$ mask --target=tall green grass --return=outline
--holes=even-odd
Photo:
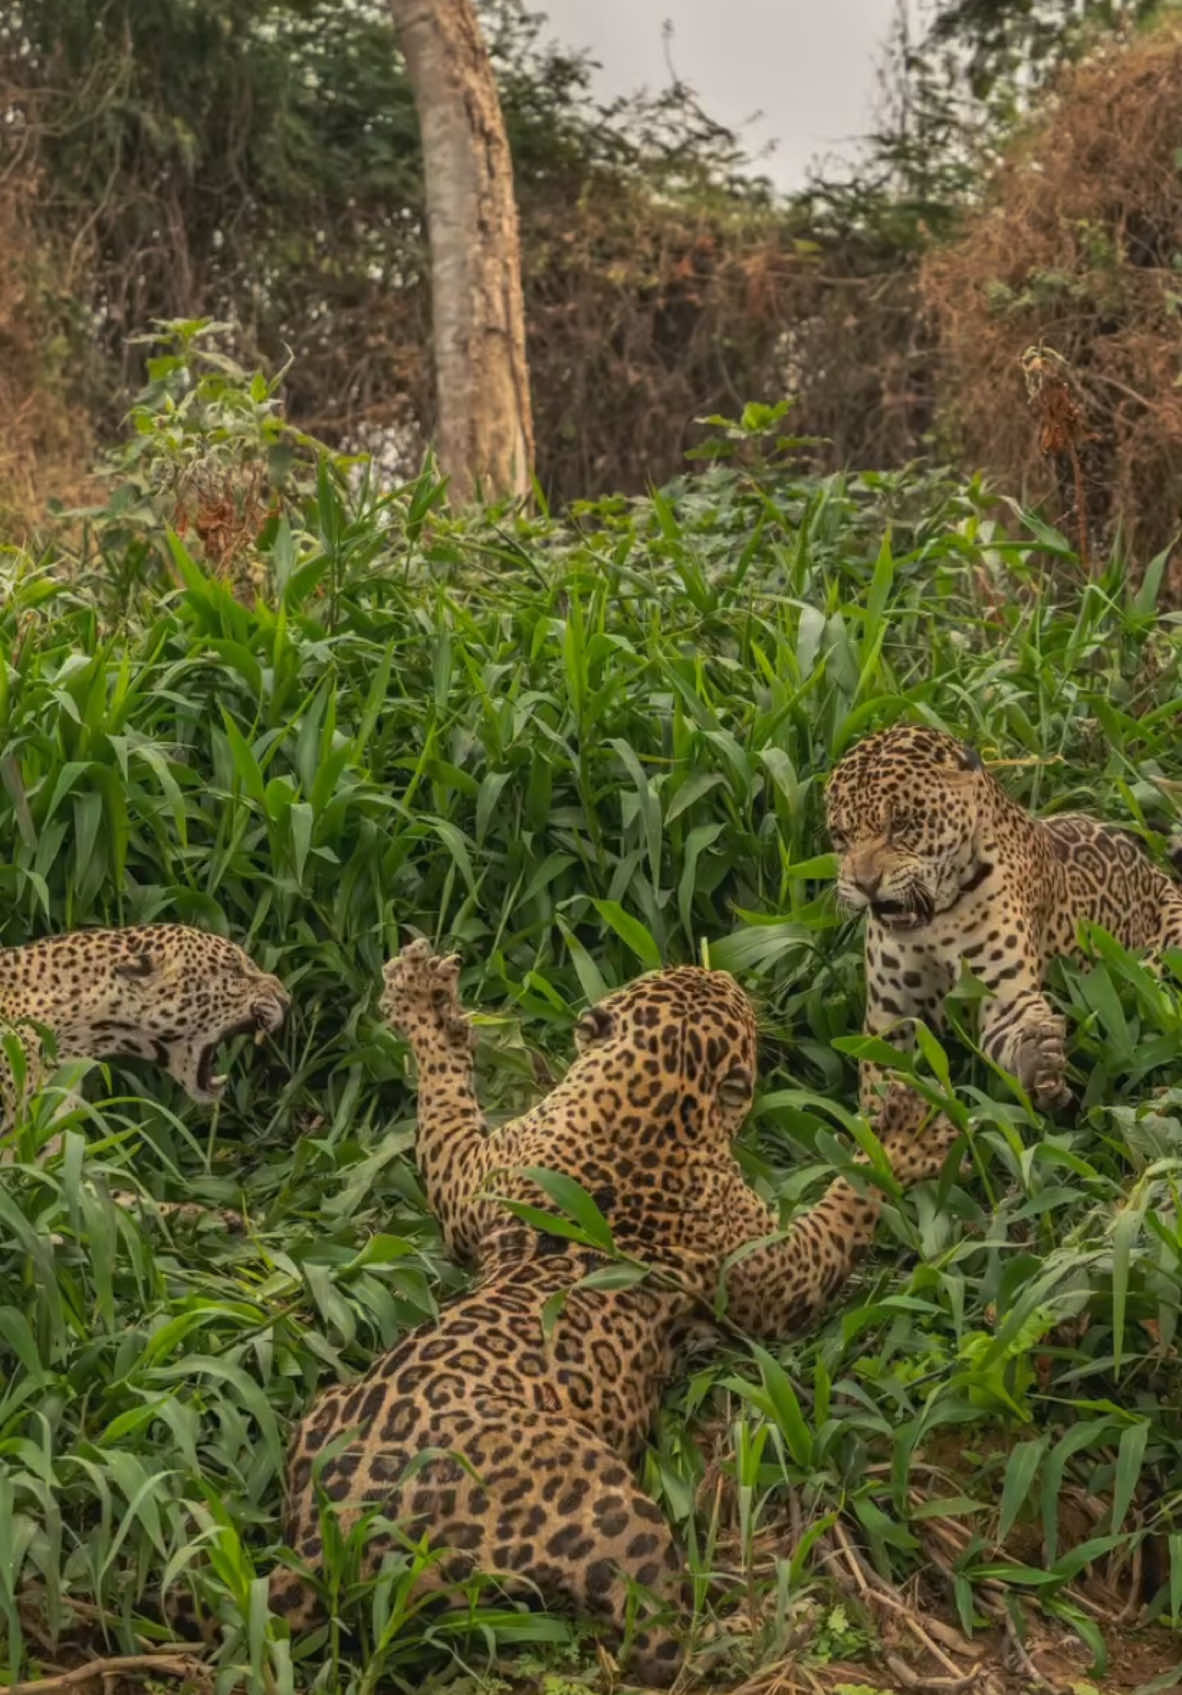
[[[900,715],[930,717],[972,737],[1015,793],[1041,808],[1084,806],[1129,823],[1156,852],[1177,808],[1182,698],[1177,616],[1155,610],[1157,568],[1135,589],[1117,565],[1086,586],[1064,541],[1028,517],[1005,539],[977,487],[938,473],[826,478],[725,464],[643,501],[585,503],[568,517],[448,516],[432,473],[388,494],[325,462],[272,515],[252,559],[267,587],[249,606],[126,494],[91,518],[82,550],[0,561],[0,939],[9,944],[73,925],[176,917],[232,934],[292,988],[294,1012],[275,1044],[239,1057],[225,1101],[210,1115],[146,1072],[97,1067],[58,1154],[40,1161],[52,1100],[21,1127],[0,1181],[0,1674],[19,1679],[70,1642],[132,1649],[163,1583],[191,1570],[227,1623],[217,1687],[373,1689],[384,1676],[412,1688],[456,1650],[474,1667],[512,1646],[519,1672],[589,1665],[564,1622],[475,1603],[463,1627],[424,1616],[397,1572],[366,1602],[361,1645],[331,1635],[301,1661],[266,1614],[264,1580],[278,1539],[284,1430],[320,1384],[361,1367],[462,1285],[422,1204],[403,1048],[373,1016],[381,961],[412,930],[464,953],[464,997],[480,1012],[482,1089],[496,1113],[517,1110],[564,1060],[579,1005],[653,964],[701,956],[737,972],[759,997],[764,1038],[761,1094],[741,1150],[753,1181],[790,1210],[846,1165],[862,992],[859,934],[834,909],[820,795],[826,770],[858,734]],[[845,1541],[878,1583],[919,1569],[966,1630],[1010,1607],[1037,1607],[1078,1631],[1102,1672],[1111,1591],[1136,1580],[1148,1617],[1182,1624],[1182,1424],[1177,1327],[1182,1271],[1179,1000],[1100,936],[1091,965],[1056,968],[1081,1110],[1052,1124],[1036,1116],[973,1052],[970,995],[920,1071],[971,1132],[972,1174],[886,1208],[879,1252],[816,1334],[758,1354],[729,1339],[668,1399],[644,1471],[690,1548],[709,1663],[735,1675],[785,1650]],[[1092,1502],[1083,1541],[1063,1527],[1065,1502]],[[196,1221],[154,1207],[177,1199],[209,1207]],[[348,1587],[357,1552],[344,1547],[333,1580]]]

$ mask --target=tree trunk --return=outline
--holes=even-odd
[[[486,498],[529,495],[533,468],[533,439],[520,265],[520,248],[510,152],[489,58],[471,0],[389,0],[415,99],[421,131],[432,277],[433,342],[437,392],[437,449],[442,469],[449,475],[452,504],[467,505],[479,491]]]

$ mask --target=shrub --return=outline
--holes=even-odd
[[[1035,425],[1025,405],[1020,359],[1026,347],[1044,342],[1069,363],[1085,397],[1083,460],[1089,528],[1101,552],[1120,535],[1123,547],[1141,563],[1175,541],[1182,515],[1182,373],[1178,357],[1178,316],[1182,301],[1182,26],[1171,18],[1127,45],[1109,44],[1058,79],[1054,97],[1007,151],[986,205],[959,241],[929,255],[923,267],[923,295],[935,319],[940,352],[941,411],[947,446],[1032,501],[1048,499],[1052,518],[1061,519],[1072,499],[1070,479],[1038,456]],[[1182,578],[1174,567],[1170,592],[1182,593]]]

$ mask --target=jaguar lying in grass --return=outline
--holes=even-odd
[[[422,1581],[443,1588],[473,1571],[499,1573],[511,1593],[571,1604],[624,1632],[630,1582],[647,1590],[661,1615],[682,1601],[684,1562],[661,1511],[630,1475],[689,1332],[708,1319],[721,1283],[728,1319],[756,1337],[781,1337],[811,1323],[844,1281],[875,1228],[880,1200],[841,1178],[783,1237],[771,1212],[745,1183],[730,1145],[753,1100],[757,1029],[749,1001],[727,973],[683,966],[642,977],[589,1009],[576,1026],[578,1056],[561,1082],[525,1116],[487,1134],[473,1086],[470,1031],[458,998],[458,959],[432,957],[425,942],[413,942],[386,966],[383,1012],[411,1041],[419,1073],[418,1157],[427,1195],[451,1250],[478,1263],[478,1285],[445,1308],[438,1323],[411,1332],[360,1379],[321,1395],[295,1432],[288,1460],[287,1540],[312,1569],[322,1556],[314,1462],[337,1437],[355,1436],[320,1465],[318,1483],[349,1528],[368,1504],[399,1525],[402,1540],[428,1536],[448,1552]],[[529,1168],[542,1166],[577,1180],[609,1223],[617,1250],[653,1267],[652,1275],[625,1288],[581,1283],[605,1258],[562,1237],[524,1226],[489,1193],[547,1206]],[[633,1647],[635,1670],[651,1682],[668,1683],[683,1656],[676,1626],[643,1605]],[[939,1121],[926,1132],[887,1139],[895,1175],[904,1185],[937,1174],[956,1133]],[[315,1587],[284,1567],[271,1580],[271,1606],[300,1630],[317,1617]],[[366,1548],[371,1571],[401,1537],[383,1531]]]

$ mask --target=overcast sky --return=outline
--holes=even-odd
[[[818,158],[849,157],[858,136],[870,127],[876,91],[875,77],[897,0],[535,0],[535,8],[548,16],[550,34],[566,49],[588,48],[601,63],[594,91],[603,98],[664,86],[670,81],[660,27],[666,17],[675,26],[670,51],[676,74],[695,89],[709,115],[741,132],[752,149],[774,139],[777,148],[762,168],[784,189],[802,185],[807,165]],[[745,121],[759,110],[763,117],[748,127]]]

